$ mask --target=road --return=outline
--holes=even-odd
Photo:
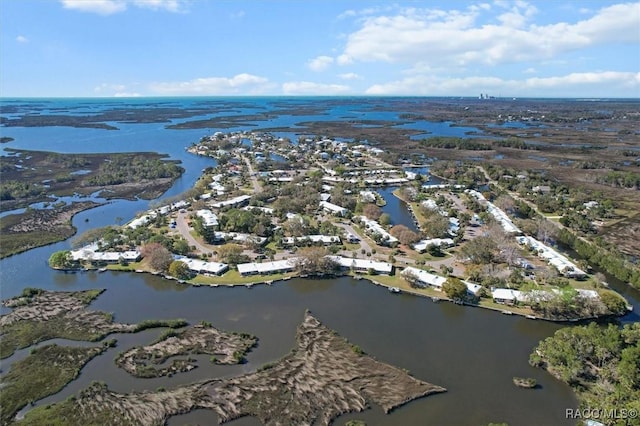
[[[183,213],[178,213],[176,224],[176,229],[185,239],[190,246],[195,246],[198,251],[202,253],[210,253],[212,250],[205,245],[200,242],[195,238],[191,235],[190,230],[188,223],[188,213],[187,212]]]
[[[242,158],[247,166],[248,167],[249,175],[253,185],[254,193],[258,193],[262,191],[262,188],[259,181],[258,180],[256,174],[250,161],[247,157],[242,156]]]

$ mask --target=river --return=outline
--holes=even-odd
[[[89,362],[79,377],[61,392],[38,403],[59,401],[85,387],[93,380],[104,380],[111,389],[121,392],[172,386],[212,377],[231,376],[254,370],[285,355],[293,345],[296,327],[302,319],[305,309],[309,309],[323,322],[379,360],[410,371],[415,377],[447,388],[448,392],[414,401],[386,415],[376,406],[365,412],[342,416],[335,424],[358,418],[375,425],[414,425],[433,424],[480,425],[492,422],[506,422],[511,425],[572,424],[565,416],[565,409],[578,406],[571,389],[543,371],[528,366],[528,356],[539,340],[552,335],[561,325],[446,303],[434,303],[429,299],[405,295],[395,295],[366,281],[343,278],[332,280],[292,280],[267,286],[228,288],[189,287],[151,275],[113,272],[67,274],[50,270],[45,262],[53,251],[69,248],[69,241],[64,241],[50,246],[38,248],[0,261],[0,280],[3,299],[16,295],[26,286],[55,290],[108,289],[93,303],[92,308],[113,312],[118,322],[135,322],[152,318],[184,318],[192,322],[207,321],[224,330],[248,332],[259,336],[259,346],[248,355],[248,363],[237,366],[211,366],[203,357],[200,368],[171,378],[135,379],[115,367],[115,355],[133,346],[149,343],[159,335],[159,329],[131,335],[115,335],[120,344]],[[215,164],[211,159],[193,156],[183,150],[208,132],[201,130],[166,130],[162,124],[118,124],[118,131],[53,127],[39,128],[2,128],[2,134],[16,138],[8,147],[66,152],[158,151],[181,161],[186,172],[165,195],[175,195],[192,186],[203,168]],[[80,213],[73,221],[80,231],[116,223],[118,218],[128,221],[148,206],[148,201],[117,201]],[[414,224],[405,205],[390,194],[391,189],[379,189],[389,204],[383,209],[390,213],[394,223]],[[216,415],[208,411],[198,410],[172,419],[169,424],[214,424]],[[327,105],[325,117],[332,119],[361,115],[355,99],[352,107]],[[513,385],[512,376],[534,377],[542,387],[536,390],[522,390]],[[27,355],[28,351],[21,351],[2,363],[2,371],[12,362]],[[242,419],[229,423],[236,425],[258,424],[255,419]],[[635,305],[638,301],[637,292],[628,297]],[[385,117],[399,112],[376,113]],[[272,126],[274,122],[264,121],[264,127]],[[261,99],[260,108],[269,103]]]

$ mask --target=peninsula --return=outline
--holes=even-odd
[[[55,253],[49,261],[54,269],[103,268],[159,273],[192,285],[253,285],[297,276],[350,274],[388,287],[394,292],[406,292],[530,317],[555,320],[572,320],[627,313],[627,302],[607,287],[602,277],[590,272],[588,263],[571,259],[553,246],[557,236],[569,233],[568,227],[560,228],[521,195],[491,179],[490,172],[479,166],[457,167],[467,171],[461,179],[434,185],[418,165],[394,165],[384,161],[386,151],[371,145],[342,142],[326,137],[301,137],[295,142],[265,132],[215,133],[187,148],[192,154],[214,157],[219,166],[207,169],[189,192],[147,212],[124,225],[96,230],[77,239],[78,249]],[[412,225],[399,223],[379,206],[386,203],[378,189],[394,186],[394,196],[400,198],[414,219]],[[527,176],[519,179],[522,185],[536,186],[540,180]]]

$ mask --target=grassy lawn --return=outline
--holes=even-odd
[[[360,244],[356,244],[345,242],[343,242],[343,244],[346,248],[346,250],[351,251],[355,251],[359,253],[361,246]]]
[[[293,272],[281,274],[259,275],[253,275],[245,277],[241,276],[237,270],[231,270],[221,276],[210,276],[198,275],[194,278],[188,281],[188,283],[198,285],[223,285],[227,286],[242,285],[266,282],[267,281],[275,281],[293,277],[297,275],[297,273]]]

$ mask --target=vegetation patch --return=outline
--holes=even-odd
[[[22,295],[3,301],[3,305],[14,309],[9,313],[0,317],[0,359],[11,356],[15,350],[20,349],[54,338],[61,338],[84,341],[98,341],[108,334],[116,332],[134,332],[153,327],[181,327],[187,324],[183,320],[163,321],[165,320],[143,322],[139,324],[130,324],[114,323],[112,314],[99,311],[93,311],[86,308],[89,303],[105,290],[90,290],[74,292],[54,292],[37,289],[26,288]]]
[[[76,378],[82,368],[89,360],[105,351],[109,345],[86,347],[66,347],[53,344],[45,346],[32,350],[29,356],[24,359],[13,364],[10,370],[2,380],[2,387],[0,387],[0,421],[4,424],[9,423],[20,409],[28,404],[58,392],[67,384]]]
[[[71,222],[74,215],[82,211],[98,206],[100,204],[89,201],[84,201],[68,204],[54,209],[28,209],[23,213],[10,215],[0,218],[0,258],[10,256],[33,248],[55,243],[66,239],[75,234],[76,229]]]
[[[212,355],[212,362],[219,364],[235,364],[242,363],[247,352],[257,344],[257,338],[244,333],[227,333],[219,330],[207,323],[203,323],[178,332],[171,330],[164,333],[157,342],[146,346],[133,348],[126,352],[120,354],[116,360],[117,365],[136,377],[160,377],[190,370],[197,367],[196,361],[190,358],[172,359],[169,366],[161,367],[169,359],[178,356],[196,354],[207,354]]]
[[[628,324],[621,328],[613,324],[602,326],[592,323],[586,326],[559,329],[554,335],[540,342],[530,357],[530,364],[545,369],[557,378],[568,384],[577,392],[582,408],[604,413],[625,411],[637,413],[640,408],[640,323]],[[612,417],[606,424],[637,424],[635,423],[615,423]]]
[[[279,362],[268,365],[258,371],[235,378],[210,380],[165,391],[135,393],[123,395],[108,390],[106,385],[97,383],[80,393],[76,398],[46,407],[39,407],[28,413],[22,423],[28,425],[87,424],[130,424],[163,425],[170,416],[199,408],[210,409],[217,413],[222,423],[248,415],[255,416],[266,425],[287,424],[328,424],[342,413],[363,411],[371,403],[379,404],[386,413],[414,399],[432,394],[447,391],[443,388],[415,379],[402,370],[380,362],[353,349],[353,345],[322,324],[308,312],[298,329],[295,348]]]

